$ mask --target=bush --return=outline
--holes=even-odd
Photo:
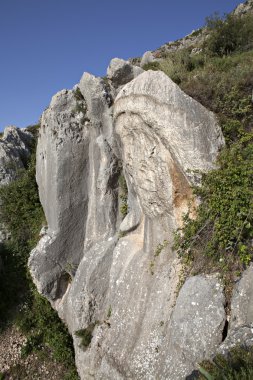
[[[243,51],[251,49],[253,46],[253,15],[247,14],[249,15],[237,16],[232,14],[228,15],[223,19],[218,17],[216,13],[216,16],[207,18],[207,26],[211,32],[209,37],[206,43],[206,48],[209,53],[216,55],[221,56],[230,54],[236,51]]]
[[[123,174],[122,173],[119,177],[119,189],[120,207],[120,212],[123,218],[127,215],[128,211],[128,191],[127,184],[125,178]]]
[[[32,352],[41,350],[45,353],[44,347],[48,349],[56,360],[64,364],[66,368],[66,377],[70,380],[77,380],[78,378],[74,363],[74,354],[71,337],[55,311],[51,307],[48,301],[38,294],[27,271],[27,261],[30,251],[36,244],[39,238],[39,232],[44,221],[45,221],[43,211],[39,199],[37,185],[35,179],[35,151],[30,158],[27,169],[20,172],[17,180],[1,188],[0,188],[1,210],[1,219],[5,224],[8,230],[11,234],[11,239],[5,244],[0,246],[0,255],[3,261],[4,269],[0,277],[0,328],[4,328],[5,324],[15,319],[18,326],[27,337],[27,344],[22,350],[23,355],[28,355]],[[13,373],[21,373],[25,368],[16,366]],[[38,133],[35,127],[34,133]]]
[[[32,289],[23,306],[20,314],[17,319],[17,324],[22,332],[26,334],[28,338],[27,343],[23,350],[23,354],[28,354],[35,350],[39,350],[44,346],[48,346],[52,350],[53,356],[57,361],[70,365],[73,365],[74,355],[71,337],[69,335],[67,329],[63,324],[56,313],[52,308],[49,302],[34,289]]]
[[[96,321],[95,323],[91,323],[87,328],[79,330],[76,331],[75,334],[77,337],[81,338],[81,347],[85,350],[87,349],[91,342],[93,335],[93,331],[97,323]]]
[[[246,265],[251,261],[253,252],[251,241],[253,237],[253,134],[245,134],[239,141],[235,143],[229,148],[224,149],[219,158],[218,162],[219,168],[216,169],[203,176],[202,187],[195,187],[194,193],[201,198],[202,202],[197,210],[197,216],[195,220],[190,219],[189,215],[185,215],[183,233],[177,232],[175,246],[179,251],[180,255],[194,257],[200,251],[202,255],[212,256],[216,261],[220,261],[224,264],[230,262],[232,257],[232,263],[237,260]]]
[[[253,380],[253,347],[243,347],[234,347],[226,356],[220,355],[216,356],[212,362],[206,362],[201,363],[200,373],[201,375],[197,377],[201,379],[214,380]]]
[[[44,219],[43,211],[39,199],[37,185],[35,179],[35,155],[33,155],[27,169],[20,172],[19,178],[15,181],[6,186],[0,188],[1,209],[0,210],[2,220],[11,234],[12,238],[10,244],[14,254],[19,257],[19,263],[25,265],[30,251],[37,243],[39,236],[39,232]]]

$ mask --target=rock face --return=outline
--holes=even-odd
[[[152,62],[154,61],[154,57],[151,51],[146,51],[143,55],[141,59],[140,66],[143,67],[147,64]]]
[[[0,187],[10,183],[18,177],[19,170],[24,168],[26,161],[30,154],[30,149],[33,138],[32,134],[28,130],[24,129],[19,129],[14,126],[7,126],[4,131],[3,136],[0,140]],[[7,239],[8,233],[5,228],[0,219],[0,243]]]
[[[248,0],[243,3],[240,3],[236,8],[233,13],[240,16],[246,13],[252,13],[253,11],[253,2],[252,0]]]
[[[67,325],[73,336],[78,370],[82,379],[134,379],[161,379],[180,380],[190,373],[198,362],[213,355],[222,340],[222,333],[225,322],[224,301],[221,285],[215,277],[198,276],[190,279],[184,284],[177,297],[181,265],[172,247],[173,243],[173,232],[181,223],[182,213],[187,211],[189,202],[192,198],[191,184],[199,180],[193,172],[197,169],[203,171],[211,169],[218,152],[224,141],[214,115],[184,93],[164,73],[151,71],[128,76],[122,81],[121,76],[130,64],[114,61],[108,70],[109,82],[85,73],[77,87],[71,91],[63,91],[54,96],[48,110],[43,113],[37,152],[37,180],[39,185],[40,197],[48,223],[48,228],[38,245],[31,254],[29,264],[32,275],[38,288],[51,302]],[[119,177],[123,174],[126,180],[128,191],[128,212],[124,219],[120,213],[120,192]],[[82,347],[80,338],[74,332],[93,328],[92,339],[88,347]]]
[[[7,184],[17,178],[18,173],[18,169],[24,168],[24,164],[26,160],[30,154],[30,146],[33,138],[31,134],[27,130],[23,129],[19,129],[14,126],[7,126],[4,131],[3,136],[0,140],[0,186]]]
[[[117,88],[123,85],[124,85],[135,78],[144,71],[140,67],[132,65],[128,62],[118,58],[113,58],[115,59],[112,59],[109,66],[107,70],[107,75],[108,79],[112,82],[113,86],[113,87]]]
[[[252,280],[253,276],[253,264],[243,273],[242,277],[235,287],[231,303],[231,317],[229,325],[228,334],[226,339],[219,349],[220,353],[227,353],[233,346],[242,344],[249,346],[253,346],[253,284]]]

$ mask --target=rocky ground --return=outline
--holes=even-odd
[[[26,337],[19,332],[15,326],[9,326],[0,336],[0,379],[9,380],[49,380],[62,380],[64,372],[63,366],[58,363],[51,357],[50,352],[46,348],[35,354],[34,353],[27,356],[21,355],[22,349],[26,342]]]

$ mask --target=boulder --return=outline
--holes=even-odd
[[[217,154],[224,141],[215,116],[183,92],[164,73],[149,71],[135,77],[130,73],[129,64],[115,60],[108,72],[110,87],[106,80],[85,73],[78,86],[80,90],[62,91],[53,98],[49,108],[43,113],[37,152],[37,178],[40,196],[48,224],[48,229],[44,231],[41,240],[31,254],[29,264],[32,275],[40,292],[46,296],[65,322],[73,336],[78,371],[82,380],[93,379],[161,379],[180,380],[201,360],[210,357],[221,340],[224,318],[222,288],[216,278],[199,277],[189,280],[181,290],[177,301],[177,291],[180,279],[181,263],[172,248],[174,230],[182,223],[182,215],[187,209],[192,196],[191,185],[196,182],[195,170],[207,171],[213,168]],[[119,174],[125,177],[128,190],[128,213],[124,219],[120,213]],[[92,339],[88,347],[83,347],[76,331],[92,328]],[[114,104],[110,101],[112,85],[119,91]],[[183,305],[186,301],[187,314],[183,313]],[[176,360],[178,369],[172,363]]]
[[[109,66],[107,70],[107,76],[109,80],[111,80],[114,87],[117,88],[120,86],[124,85],[132,80],[144,71],[140,67],[133,65],[128,61],[122,60],[124,59],[115,58],[113,59],[112,59]]]
[[[184,379],[194,368],[193,362],[196,364],[204,360],[210,359],[217,350],[222,340],[223,329],[225,324],[226,318],[224,307],[225,303],[225,299],[222,285],[216,276],[207,276],[200,275],[190,278],[185,282],[179,294],[169,325],[169,334],[168,339],[162,349],[164,357],[161,361],[161,365],[164,369],[160,378],[165,379]]]
[[[239,280],[234,289],[232,298],[231,303],[231,315],[229,323],[228,334],[226,339],[218,351],[224,354],[228,352],[234,346],[243,344],[248,346],[253,345],[253,277],[253,265],[251,264],[247,270],[243,272],[241,279]]]
[[[143,55],[141,59],[140,65],[142,69],[146,64],[148,64],[154,61],[155,59],[151,51],[146,51]]]

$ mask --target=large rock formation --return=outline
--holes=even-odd
[[[225,322],[224,299],[221,284],[215,276],[199,276],[189,279],[179,292],[180,262],[172,248],[174,231],[181,223],[183,213],[187,211],[192,197],[191,185],[199,180],[195,170],[206,171],[212,168],[219,149],[224,142],[214,115],[184,93],[163,73],[150,71],[142,73],[129,65],[115,60],[108,69],[109,81],[85,73],[77,87],[71,91],[63,91],[54,96],[49,107],[43,114],[37,152],[37,177],[41,200],[49,227],[32,253],[29,262],[30,270],[40,292],[48,298],[66,323],[73,336],[78,370],[82,379],[135,379],[184,379],[200,361],[213,355],[222,341],[222,333]],[[128,212],[124,219],[120,214],[119,178],[123,172],[128,190]],[[82,347],[81,340],[75,332],[92,330],[92,339],[88,347]],[[129,75],[127,85],[121,77],[125,69]]]

